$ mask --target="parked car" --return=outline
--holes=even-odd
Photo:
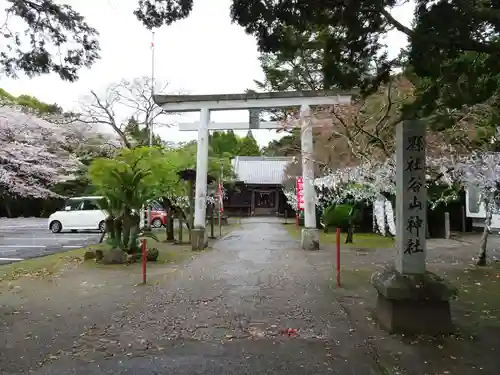
[[[166,226],[166,222],[167,216],[165,211],[163,210],[155,209],[151,211],[151,227],[156,228],[160,228]]]
[[[64,209],[56,212],[49,216],[48,223],[48,227],[51,232],[56,233],[68,230],[72,231],[85,230],[94,230],[105,231],[105,221],[107,213],[99,208],[97,202],[103,197],[97,196],[87,196],[85,197],[81,197],[69,198],[65,203]]]

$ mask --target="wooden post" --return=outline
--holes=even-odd
[[[210,224],[211,238],[213,239],[215,238],[214,231],[214,205],[211,205],[211,211]]]
[[[142,278],[143,284],[146,284],[147,280],[146,272],[147,256],[147,248],[146,239],[142,239],[141,250],[142,271]]]
[[[182,244],[183,242],[183,222],[182,217],[179,217],[179,243]]]
[[[340,228],[336,228],[336,283],[337,287],[340,287],[341,283],[340,274],[340,237],[341,231],[340,233]]]
[[[464,205],[461,205],[461,229],[462,233],[465,233],[467,231],[466,224],[466,211]]]
[[[449,239],[451,237],[450,220],[450,216],[449,212],[445,212],[444,215],[444,235],[445,239]]]

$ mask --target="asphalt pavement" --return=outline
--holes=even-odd
[[[33,218],[18,218],[12,219],[0,218],[0,264],[5,264],[73,249],[79,248],[97,243],[100,237],[100,232],[78,232],[76,233],[66,232],[54,234],[48,229],[47,219]]]

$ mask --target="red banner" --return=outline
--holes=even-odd
[[[297,177],[296,189],[297,195],[297,206],[298,210],[304,210],[304,202],[303,183],[303,178],[301,177]]]
[[[223,186],[221,182],[219,182],[218,191],[219,199],[220,213],[222,213],[224,212],[223,203]]]

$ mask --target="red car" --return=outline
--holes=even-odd
[[[166,222],[167,218],[166,212],[162,210],[152,210],[151,213],[151,227],[156,228],[160,228],[166,226]]]

